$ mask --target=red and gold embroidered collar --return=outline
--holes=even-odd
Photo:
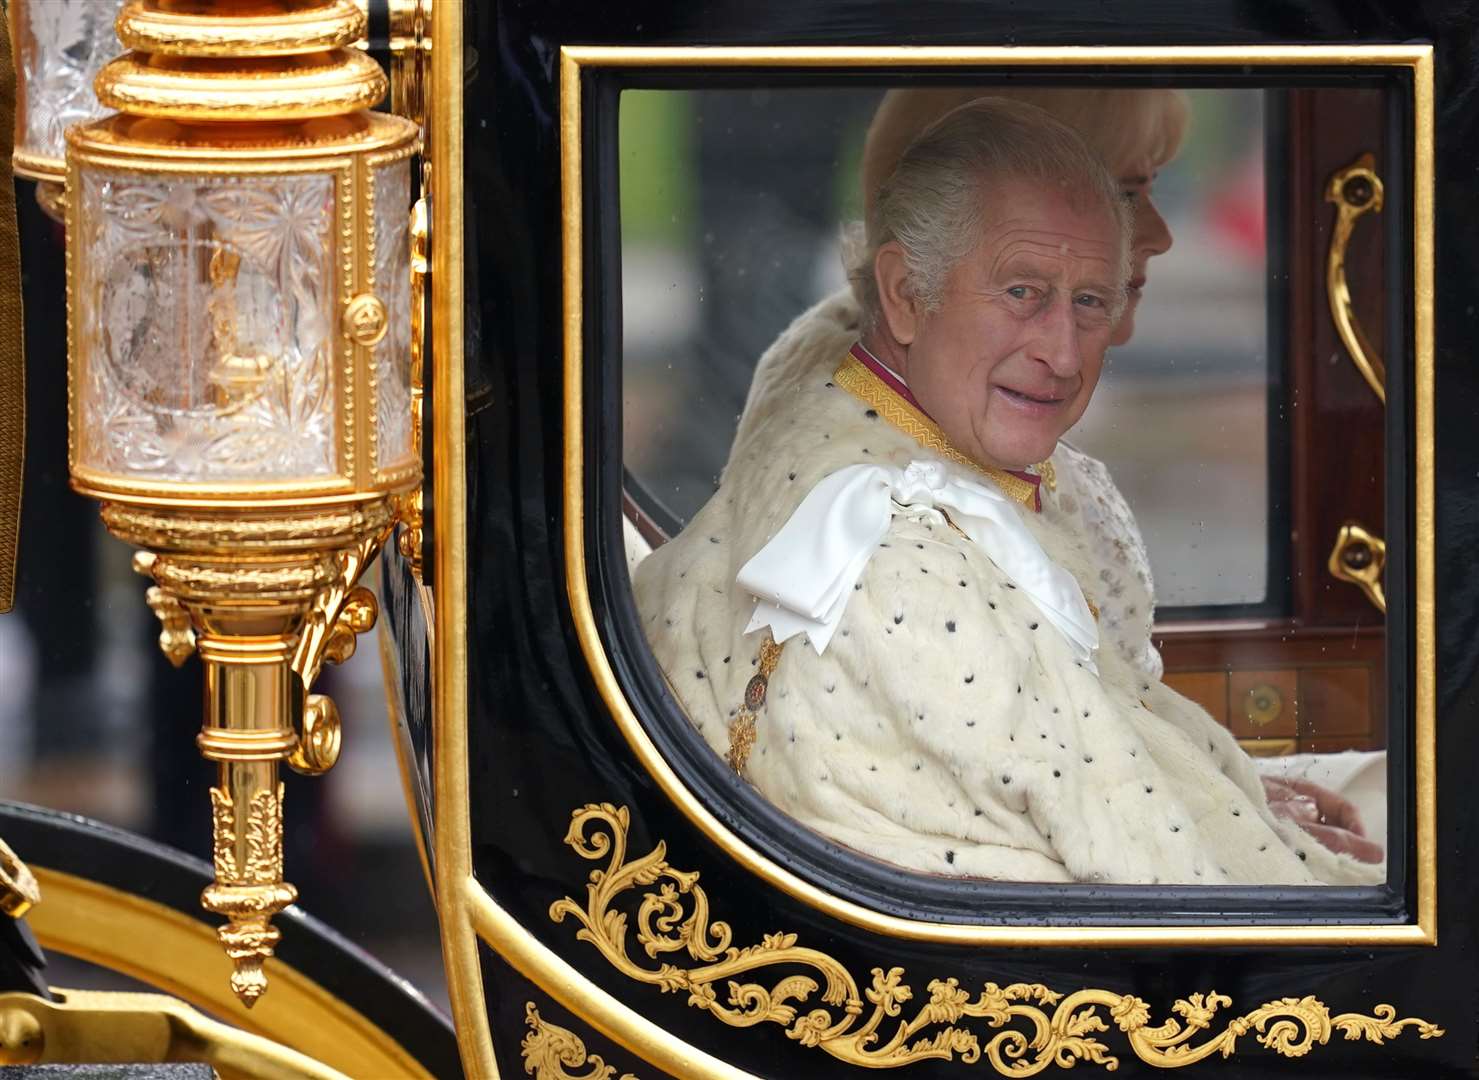
[[[845,356],[834,375],[834,382],[860,399],[877,412],[879,416],[926,448],[953,462],[969,467],[987,477],[1012,499],[1038,513],[1042,509],[1040,486],[1046,476],[1024,471],[1012,471],[983,466],[955,448],[938,425],[923,409],[904,383],[858,342]],[[1051,469],[1050,464],[1044,463],[1039,469]]]

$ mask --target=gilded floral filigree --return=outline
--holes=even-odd
[[[531,1029],[520,1043],[525,1073],[539,1080],[610,1080],[617,1069],[606,1064],[600,1055],[588,1054],[582,1040],[572,1031],[543,1019],[533,1002],[526,1002],[526,1025]],[[618,1080],[636,1080],[632,1073],[623,1073]],[[577,1074],[568,1070],[587,1066],[587,1071]]]
[[[1443,1036],[1443,1029],[1422,1019],[1398,1018],[1393,1005],[1376,1005],[1372,1016],[1350,1013],[1333,1016],[1316,997],[1283,998],[1227,1020],[1223,1032],[1194,1043],[1233,1000],[1214,991],[1176,1000],[1165,1023],[1152,1027],[1150,1005],[1137,996],[1085,988],[1065,995],[1038,983],[987,984],[974,996],[953,977],[929,981],[927,1001],[909,1014],[914,992],[902,967],[872,968],[870,984],[863,990],[845,967],[823,952],[800,945],[796,933],[765,934],[758,945],[735,947],[730,925],[710,917],[709,900],[694,873],[669,866],[662,841],[643,857],[627,858],[628,810],[611,804],[589,804],[575,811],[564,841],[585,859],[608,861],[605,869],[592,870],[584,907],[568,896],[551,904],[550,917],[558,923],[571,916],[581,925],[576,938],[590,943],[621,973],[666,992],[686,993],[688,1003],[737,1028],[772,1023],[785,1027],[788,1038],[849,1063],[874,1068],[898,1067],[932,1059],[986,1062],[1000,1075],[1022,1077],[1087,1061],[1113,1071],[1120,1063],[1099,1035],[1118,1030],[1138,1059],[1170,1069],[1238,1050],[1238,1039],[1253,1032],[1257,1043],[1286,1057],[1298,1057],[1327,1042],[1333,1032],[1379,1044],[1411,1027],[1423,1040]],[[683,953],[689,962],[645,964],[631,958],[627,936],[635,926],[635,943],[650,962],[668,954]],[[614,904],[636,888],[645,886],[634,917]],[[991,1036],[961,1021],[980,1019]],[[806,1002],[820,990],[820,1007],[805,1009]],[[742,981],[750,973],[768,973],[764,981]]]
[[[274,884],[281,878],[283,861],[282,850],[282,804],[283,786],[279,784],[276,792],[258,791],[250,801],[245,832],[245,858],[238,859],[235,840],[235,809],[230,794],[220,787],[210,787],[213,814],[213,858],[215,875],[218,882],[235,885]]]

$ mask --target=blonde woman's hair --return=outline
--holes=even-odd
[[[968,102],[986,96],[1034,105],[1075,130],[1112,171],[1145,163],[1156,169],[1170,161],[1178,152],[1189,125],[1190,109],[1184,92],[1167,88],[1105,89],[1050,87],[952,87],[898,89],[885,94],[867,132],[860,175],[864,208],[870,207],[882,182],[894,171],[908,146],[924,130],[951,111]]]
[[[1129,277],[1131,210],[1100,159],[1073,130],[1034,105],[998,98],[978,98],[941,116],[901,152],[900,160],[878,187],[863,228],[854,227],[844,241],[844,261],[862,310],[865,330],[877,325],[880,307],[874,264],[879,248],[896,241],[903,251],[908,292],[927,312],[939,308],[947,275],[975,246],[989,217],[998,209],[994,193],[1013,180],[1062,191],[1075,211],[1102,207],[1114,217],[1120,233],[1120,285]]]

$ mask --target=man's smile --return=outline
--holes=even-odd
[[[1067,395],[1050,390],[1036,390],[1030,393],[1026,391],[998,385],[993,388],[1004,400],[1014,408],[1033,416],[1046,416],[1055,413],[1069,400]]]

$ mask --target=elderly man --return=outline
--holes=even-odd
[[[1327,851],[1293,824],[1274,819],[1247,756],[1202,710],[1099,645],[1086,538],[1042,516],[1041,463],[1089,403],[1126,297],[1130,220],[1115,183],[1073,132],[1032,106],[986,99],[949,113],[914,142],[873,203],[855,282],[864,315],[862,340],[837,334],[835,320],[803,318],[770,351],[768,393],[751,402],[718,493],[681,534],[638,567],[636,591],[651,644],[701,736],[783,811],[858,851],[920,871],[1015,880],[1220,884],[1374,882],[1381,871]]]

